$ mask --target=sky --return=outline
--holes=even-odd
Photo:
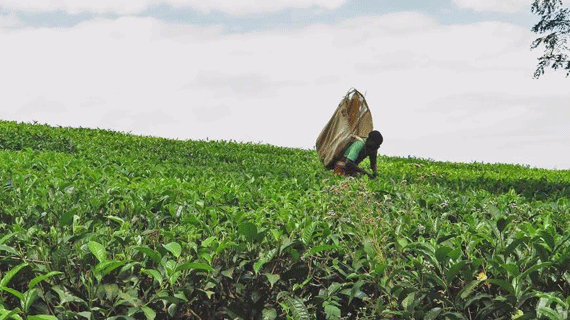
[[[43,123],[55,126],[98,128],[144,135],[187,140],[225,140],[271,144],[286,147],[313,149],[317,137],[346,93],[353,87],[364,94],[372,112],[375,128],[383,134],[384,142],[379,151],[383,155],[458,162],[509,163],[548,169],[570,169],[570,78],[564,72],[548,70],[538,79],[532,79],[541,49],[530,50],[531,43],[538,36],[529,30],[539,19],[530,12],[531,0],[291,0],[269,1],[247,0],[0,0],[0,119]]]

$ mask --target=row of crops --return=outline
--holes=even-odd
[[[339,177],[323,169],[314,151],[221,141],[179,141],[82,128],[55,128],[42,125],[0,121],[0,319],[52,320],[57,319],[511,319],[566,319],[570,310],[570,172],[505,165],[445,163],[413,158],[379,157],[378,179]]]

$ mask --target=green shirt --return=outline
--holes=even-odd
[[[353,142],[352,142],[350,146],[346,149],[343,155],[344,156],[348,159],[354,162],[357,160],[359,155],[363,148],[364,148],[366,139],[362,139],[365,141],[357,140]]]

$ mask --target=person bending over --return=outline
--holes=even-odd
[[[383,138],[379,131],[374,130],[369,133],[368,137],[361,140],[358,139],[349,144],[347,148],[344,151],[342,156],[336,161],[333,172],[337,174],[349,176],[356,176],[360,173],[366,174],[371,178],[375,178],[377,175],[377,153],[378,149],[383,142]],[[369,172],[357,166],[367,157],[369,157],[372,173]]]

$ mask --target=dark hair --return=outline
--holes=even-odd
[[[368,136],[368,139],[375,142],[379,147],[383,142],[383,137],[379,131],[375,130],[374,130],[370,132]]]

